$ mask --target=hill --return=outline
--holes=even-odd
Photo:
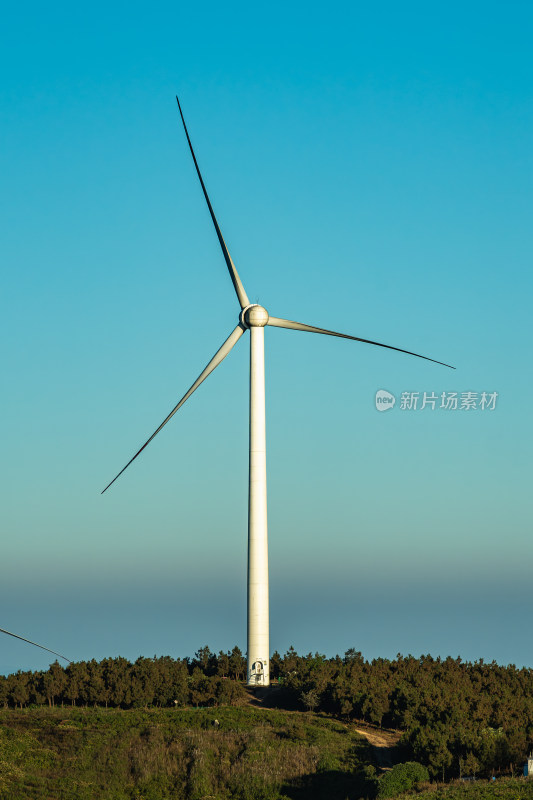
[[[477,792],[493,778],[520,777],[525,758],[533,748],[533,671],[499,664],[412,656],[367,661],[354,649],[331,659],[317,653],[300,656],[291,648],[283,657],[276,653],[270,658],[274,687],[249,694],[243,682],[247,664],[239,648],[216,655],[204,646],[191,659],[139,658],[133,663],[121,657],[72,663],[64,669],[56,661],[48,670],[0,676],[1,742],[0,788],[10,799],[17,783],[30,788],[16,797],[31,797],[32,781],[42,782],[48,799],[55,781],[75,780],[92,797],[150,797],[139,775],[163,784],[152,797],[236,798],[305,797],[367,798],[389,786],[401,792],[407,784],[375,778],[399,762],[415,763],[419,783],[431,779],[432,787],[466,777],[486,779],[485,784],[476,781]],[[86,776],[76,773],[90,747],[99,764],[113,763],[116,776],[113,795],[102,794],[111,780],[106,778],[98,795],[93,787],[99,772],[88,763]],[[195,789],[196,774],[210,776],[203,788]],[[63,774],[63,754],[74,770]],[[469,792],[468,784],[458,783],[455,792]],[[143,759],[154,767],[146,773]],[[72,788],[59,796],[72,797]]]
[[[81,800],[143,800],[225,798],[268,800],[284,796],[298,798],[360,797],[373,792],[372,748],[365,738],[336,721],[316,715],[267,709],[221,707],[216,709],[153,709],[149,710],[85,709],[32,709],[0,712],[0,796],[14,800],[34,798],[75,798]]]
[[[350,725],[313,713],[244,706],[209,709],[110,709],[46,708],[0,711],[0,797],[4,800],[256,800],[357,800],[378,795],[380,766],[375,751],[384,745],[368,741],[379,734],[366,725],[365,736]],[[417,800],[526,800],[533,797],[533,782],[509,779],[491,785],[487,781],[446,786],[431,784],[418,788]],[[389,735],[390,763],[394,762],[397,737]]]

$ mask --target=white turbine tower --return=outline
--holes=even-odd
[[[187,129],[179,101],[176,97],[181,118],[190,150],[227,267],[234,286],[241,309],[238,324],[188,391],[152,435],[103,491],[104,493],[146,447],[200,385],[224,359],[248,329],[250,333],[249,511],[248,524],[248,615],[247,646],[247,683],[252,686],[269,686],[269,609],[266,468],[264,341],[264,327],[269,326],[329,335],[366,343],[409,354],[446,366],[451,366],[418,354],[392,346],[272,316],[259,304],[251,304],[225,243],[204,184]]]

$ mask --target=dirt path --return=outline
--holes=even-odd
[[[362,735],[374,746],[380,748],[390,748],[395,747],[401,737],[401,731],[395,731],[385,730],[368,725],[364,723],[355,723],[353,729]]]
[[[347,729],[351,730],[366,738],[373,749],[376,765],[383,770],[390,769],[395,763],[394,751],[402,735],[402,731],[379,728],[364,722],[355,722],[353,723],[344,723]],[[252,706],[267,708],[276,706],[276,695],[282,691],[280,687],[274,686],[249,690],[249,702]],[[288,712],[298,714],[303,712]]]
[[[402,734],[401,731],[384,730],[364,723],[354,723],[353,730],[366,738],[368,742],[372,745],[377,765],[383,769],[390,769],[394,763],[394,750]]]

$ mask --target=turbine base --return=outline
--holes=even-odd
[[[248,669],[247,684],[248,687],[266,687],[270,686],[269,667],[268,659],[256,659]]]

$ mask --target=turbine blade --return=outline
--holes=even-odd
[[[232,260],[224,240],[212,207],[195,155],[184,118],[178,97],[176,96],[179,111],[187,139],[194,163],[208,207],[219,241],[241,308],[251,305],[235,266]]]
[[[63,659],[69,663],[72,663],[69,659],[62,655],[50,649],[23,637],[8,631],[0,628],[0,632],[18,639],[28,643],[55,655]]]
[[[201,384],[215,369],[225,358],[243,334],[245,329],[240,325],[238,325],[208,364],[198,378],[187,392],[150,437],[136,453],[125,466],[105,488],[101,493],[102,495],[118,478],[127,468],[140,454],[161,430],[179,409]]]
[[[393,346],[365,339],[331,331],[297,322],[269,316],[267,325],[283,328],[301,331],[323,334],[357,341],[393,350],[431,361],[438,364],[454,369],[455,367],[425,356]]]

